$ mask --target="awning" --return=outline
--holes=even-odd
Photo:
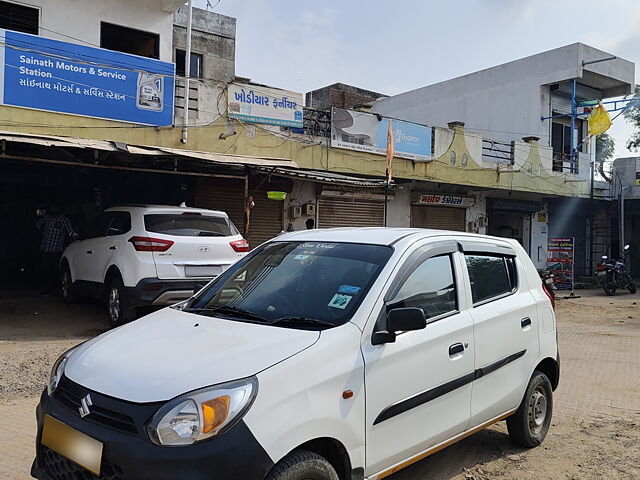
[[[278,167],[271,169],[259,167],[258,171],[275,175],[297,179],[303,179],[325,184],[374,188],[383,188],[386,184],[385,179],[381,178],[362,177],[350,176],[333,172],[327,171],[292,169]]]
[[[153,146],[132,145],[120,142],[87,139],[83,138],[45,135],[0,131],[0,140],[3,141],[51,147],[73,148],[128,153],[132,155],[146,155],[155,157],[193,159],[208,162],[239,166],[249,165],[254,166],[277,167],[286,167],[290,169],[297,169],[298,165],[292,160],[280,158],[245,156],[172,148]]]

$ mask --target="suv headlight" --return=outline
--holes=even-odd
[[[252,377],[194,391],[176,398],[168,402],[157,411],[147,428],[150,439],[157,445],[189,445],[222,433],[230,428],[241,419],[251,405],[257,393],[258,383],[256,377]]]
[[[57,387],[60,380],[64,372],[64,369],[68,359],[73,352],[82,344],[75,346],[63,353],[54,363],[50,374],[49,379],[47,386],[47,392],[50,397]]]

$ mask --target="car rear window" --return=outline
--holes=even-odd
[[[496,256],[485,254],[471,254],[465,256],[468,271],[471,283],[472,296],[474,304],[478,303],[513,292],[517,287],[517,282],[515,262],[514,257]]]
[[[230,220],[226,217],[196,214],[146,214],[144,217],[145,227],[146,231],[150,232],[176,236],[200,237],[219,236],[230,236],[237,235],[239,232]]]

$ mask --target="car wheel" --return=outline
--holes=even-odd
[[[521,446],[530,448],[540,445],[544,439],[550,426],[553,408],[552,387],[548,377],[543,373],[536,370],[531,378],[524,397],[517,411],[507,419],[507,424],[508,432],[513,442]]]
[[[68,304],[76,303],[79,296],[77,292],[77,287],[73,285],[73,283],[70,271],[68,264],[64,263],[61,269],[60,276],[60,289],[62,297],[64,302]]]
[[[128,322],[134,320],[136,315],[136,310],[128,305],[128,301],[125,293],[124,286],[121,279],[116,277],[108,283],[107,292],[107,304],[110,326],[115,327]]]
[[[265,480],[340,480],[333,466],[323,457],[313,452],[303,450],[299,450],[288,455],[278,462],[267,476]]]

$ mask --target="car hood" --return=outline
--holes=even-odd
[[[170,308],[166,308],[131,323],[105,333],[83,344],[71,354],[65,368],[65,375],[73,381],[91,390],[124,400],[141,403],[163,401],[196,389],[253,375],[299,352],[315,343],[319,337],[320,332],[268,326],[193,314]]]

